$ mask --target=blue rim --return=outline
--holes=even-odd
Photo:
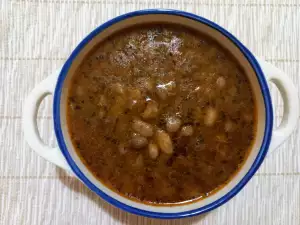
[[[249,50],[231,34],[223,28],[216,24],[202,17],[189,13],[177,10],[155,9],[150,9],[146,10],[143,10],[131,12],[117,17],[99,26],[86,37],[80,43],[75,49],[65,63],[59,75],[54,95],[53,111],[54,121],[54,127],[59,147],[67,161],[73,171],[82,182],[106,201],[119,208],[131,213],[148,217],[167,219],[171,219],[188,217],[205,213],[214,209],[225,203],[237,194],[242,189],[255,173],[258,169],[263,161],[267,153],[272,135],[273,123],[273,115],[271,99],[268,86],[258,62]],[[200,208],[188,211],[176,213],[164,213],[142,210],[125,204],[106,194],[94,185],[82,172],[76,164],[69,153],[65,142],[63,136],[61,128],[60,107],[60,98],[64,81],[70,67],[73,61],[86,44],[102,31],[110,26],[123,20],[129,18],[149,14],[164,14],[182,16],[197,21],[213,28],[221,33],[234,43],[246,57],[256,73],[262,92],[265,105],[266,119],[264,137],[260,150],[252,166],[248,172],[243,178],[231,191],[221,198],[207,205]]]

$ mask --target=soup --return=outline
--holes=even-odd
[[[112,190],[128,198],[150,204],[173,204],[202,199],[218,190],[235,175],[245,160],[255,137],[256,125],[256,114],[254,98],[250,85],[245,73],[233,56],[212,39],[187,28],[175,25],[150,24],[142,27],[134,27],[113,35],[95,47],[83,61],[72,78],[68,95],[67,113],[68,129],[75,149],[83,162],[96,178]]]

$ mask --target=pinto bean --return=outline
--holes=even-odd
[[[132,88],[128,90],[128,94],[130,99],[138,100],[141,99],[142,95],[141,91],[137,88]]]
[[[140,120],[136,119],[134,119],[132,125],[133,130],[138,133],[145,137],[151,137],[153,134],[153,127],[149,124]]]
[[[149,143],[148,148],[150,158],[155,159],[158,157],[159,153],[159,149],[157,145],[153,143]]]
[[[232,121],[228,120],[225,122],[224,128],[225,132],[232,132],[234,129],[234,123]]]
[[[144,119],[148,119],[155,118],[158,114],[158,105],[157,103],[153,101],[149,101],[147,104],[146,108],[142,114],[142,116]]]
[[[205,114],[204,122],[206,126],[213,126],[215,124],[217,117],[218,112],[217,111],[215,108],[209,107],[208,107],[206,111],[206,116]]]
[[[154,85],[154,84],[153,80],[147,79],[146,81],[145,79],[144,86],[146,89],[146,90],[151,91],[153,89]]]
[[[226,84],[226,81],[224,77],[222,76],[218,77],[218,79],[216,81],[217,86],[220,88],[224,88]]]
[[[112,88],[113,91],[118,94],[123,95],[125,92],[123,85],[122,85],[119,83],[114,83],[111,88]]]
[[[124,98],[121,96],[117,96],[115,100],[113,105],[111,107],[109,111],[109,114],[113,116],[117,116],[121,115],[124,111],[126,107],[126,103]]]
[[[137,149],[143,148],[144,147],[148,144],[148,140],[146,138],[139,135],[136,135],[132,137],[131,142],[132,147],[136,148]]]
[[[158,130],[156,134],[156,140],[158,145],[162,151],[163,152],[167,154],[172,154],[173,152],[173,146],[172,141],[169,135],[169,134],[162,130]]]
[[[154,86],[154,81],[150,78],[144,77],[140,77],[142,78],[138,78],[136,81],[137,86],[142,90],[145,91],[149,91],[151,92]]]
[[[106,113],[104,109],[100,108],[98,115],[99,119],[103,119],[104,118]]]
[[[106,107],[107,105],[107,100],[105,96],[103,95],[102,95],[99,97],[98,106],[102,107]]]
[[[172,133],[177,131],[180,128],[181,124],[181,120],[179,118],[171,116],[172,117],[168,117],[166,120],[166,129],[167,131]]]
[[[127,99],[128,97],[127,101],[128,107],[131,109],[138,107],[142,104],[143,100],[142,92],[137,88],[130,88],[129,90],[128,88],[127,94],[128,92]]]

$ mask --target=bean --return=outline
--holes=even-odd
[[[168,94],[166,90],[161,88],[157,88],[156,91],[156,93],[161,100],[166,100],[168,96]]]
[[[192,126],[191,125],[187,125],[187,126],[182,127],[180,134],[182,136],[192,136],[193,135],[193,131],[194,131]]]
[[[144,147],[148,144],[148,140],[146,138],[139,135],[134,135],[136,136],[132,137],[131,142],[132,147],[136,148],[137,149],[143,148]]]
[[[147,79],[146,81],[145,79],[144,86],[148,91],[151,91],[152,90],[154,85],[152,84],[155,83],[151,80]]]
[[[234,129],[234,125],[232,121],[228,120],[225,122],[224,128],[225,132],[232,132]]]
[[[237,88],[234,86],[232,87],[228,90],[228,94],[230,97],[234,97],[237,93]]]
[[[173,152],[173,145],[170,137],[169,134],[162,130],[158,130],[156,134],[156,140],[158,145],[162,151],[163,152],[167,154],[172,154]]]
[[[167,131],[172,133],[177,131],[180,128],[181,124],[181,120],[179,118],[171,116],[172,117],[168,117],[166,120],[166,129]]]
[[[103,119],[105,116],[105,110],[101,108],[100,109],[98,115],[99,119]]]
[[[142,78],[138,78],[136,81],[138,87],[144,91],[151,91],[153,89],[154,85],[153,79],[152,81],[150,78],[144,77],[140,77]]]
[[[83,96],[84,94],[84,89],[80,86],[79,85],[76,89],[76,95],[79,96]]]
[[[111,107],[109,111],[110,115],[114,116],[118,116],[122,114],[125,111],[126,105],[125,99],[121,96],[117,96],[115,99],[114,103]]]
[[[103,95],[102,94],[99,98],[98,105],[101,107],[105,107],[107,104],[107,100],[105,96]]]
[[[141,155],[137,155],[139,156],[137,157],[135,162],[134,165],[134,166],[139,168],[143,167],[144,163],[143,155],[139,154]]]
[[[145,111],[142,113],[142,117],[145,119],[149,119],[154,118],[158,115],[158,105],[157,103],[153,101],[149,101],[147,104]]]
[[[114,92],[118,94],[123,95],[125,92],[123,85],[120,84],[120,83],[116,83],[111,86],[113,87],[111,87]]]
[[[122,142],[120,145],[119,143],[118,149],[120,153],[120,154],[124,155],[127,151],[127,149],[126,149],[124,144]]]
[[[221,88],[225,87],[226,83],[226,81],[224,77],[222,76],[218,77],[218,79],[216,81],[217,86],[220,88]]]
[[[210,98],[214,98],[216,96],[216,92],[214,88],[210,87],[206,87],[203,92],[204,94],[205,95]]]
[[[227,143],[228,142],[225,134],[219,134],[217,135],[216,136],[216,141],[222,143]]]
[[[141,103],[142,95],[141,91],[139,89],[135,88],[132,88],[128,90],[128,105],[130,109],[134,109],[132,108],[140,105],[138,104]]]
[[[215,108],[209,107],[208,107],[206,111],[206,116],[205,114],[204,122],[206,126],[213,126],[215,124],[217,117],[217,110]]]
[[[140,120],[136,119],[134,119],[132,125],[133,130],[138,133],[145,137],[149,137],[153,135],[153,127],[149,124]]]
[[[141,99],[142,95],[141,91],[139,89],[135,88],[132,88],[128,90],[129,99],[130,98],[136,100]]]
[[[159,150],[157,145],[153,143],[149,143],[148,148],[150,158],[155,159],[157,158],[159,154]]]

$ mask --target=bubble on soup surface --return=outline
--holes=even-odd
[[[128,105],[130,109],[132,109],[139,106],[143,101],[142,98],[142,93],[139,89],[135,88],[132,88],[127,90],[128,96],[127,95],[128,101]]]

